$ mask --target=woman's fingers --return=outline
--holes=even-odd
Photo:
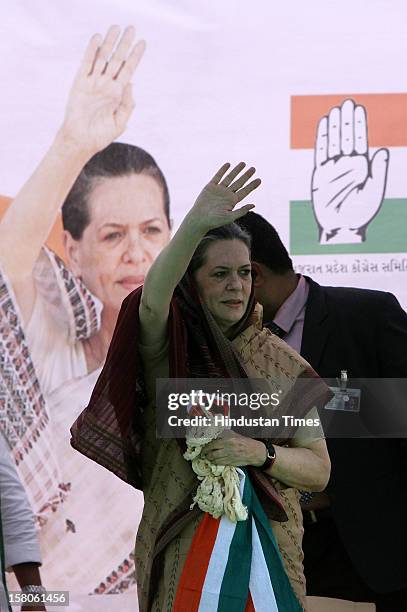
[[[226,172],[230,167],[230,163],[226,163],[221,166],[221,167],[212,178],[209,183],[214,183],[218,184]]]
[[[222,441],[222,438],[219,437],[206,444],[201,452],[201,456],[207,456],[208,454],[221,449],[224,449],[224,445]]]
[[[139,40],[136,44],[131,51],[128,57],[121,65],[118,72],[114,78],[122,84],[126,84],[132,78],[133,74],[143,55],[145,50],[146,44],[144,40]]]
[[[126,60],[135,37],[135,28],[132,26],[128,26],[124,31],[119,42],[113,52],[112,48],[112,54],[105,67],[104,74],[113,78],[116,78],[123,64]]]
[[[145,41],[139,41],[133,46],[135,35],[135,30],[133,26],[130,26],[125,29],[118,43],[120,32],[120,26],[114,25],[109,28],[104,39],[98,34],[94,35],[90,41],[85,53],[78,75],[79,77],[93,75],[97,77],[101,76],[105,76],[111,79],[115,79],[123,85],[126,85],[130,80],[144,52],[145,46]]]
[[[217,457],[215,457],[210,461],[215,465],[228,465],[229,461],[229,458],[225,456],[221,456]]]
[[[211,450],[206,453],[205,454],[205,458],[210,461],[214,462],[224,458],[228,455],[227,450],[224,448],[220,448],[216,449],[216,448]]]
[[[230,185],[230,189],[235,192],[236,192],[255,174],[256,170],[254,167],[250,167],[244,174],[231,184]]]
[[[253,167],[249,168],[246,172],[236,179],[236,178],[245,166],[245,162],[240,162],[224,177],[225,172],[231,167],[229,163],[223,165],[218,171],[212,179],[210,183],[216,183],[223,187],[226,187],[235,192],[238,197],[239,202],[260,185],[261,181],[260,179],[256,179],[244,187],[247,182],[254,174],[257,170]]]
[[[120,27],[116,25],[112,25],[108,30],[102,44],[101,45],[98,50],[97,55],[92,74],[98,76],[104,72],[114,47],[120,34]]]
[[[255,208],[255,204],[248,204],[238,209],[233,210],[231,214],[233,221],[235,221],[240,218],[247,214],[249,211]]]
[[[261,178],[260,180],[259,178],[254,180],[244,187],[238,191],[236,193],[238,203],[239,202],[245,198],[249,194],[258,187],[261,183]]]
[[[220,184],[223,186],[228,187],[240,172],[242,171],[246,164],[244,162],[240,162],[232,169],[228,175],[224,178]]]
[[[77,77],[87,77],[92,73],[96,59],[98,50],[102,43],[102,36],[99,34],[94,34],[90,40],[84,54],[82,62],[77,73]]]
[[[202,204],[204,212],[210,216],[210,226],[216,227],[239,218],[243,216],[255,206],[253,204],[249,204],[237,210],[234,210],[236,204],[245,198],[261,184],[261,180],[258,178],[246,184],[256,171],[254,167],[249,168],[238,178],[238,176],[245,166],[244,162],[241,162],[226,174],[230,167],[229,163],[225,164],[219,169],[210,182],[197,199],[197,204]]]

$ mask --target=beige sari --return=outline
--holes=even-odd
[[[146,416],[146,434],[142,456],[145,503],[142,519],[138,531],[135,550],[140,611],[171,612],[180,576],[195,530],[204,514],[199,510],[187,511],[198,482],[196,476],[185,459],[176,440],[157,440],[155,433],[155,417],[154,404],[150,403]],[[306,361],[280,339],[261,327],[262,309],[257,305],[253,324],[237,336],[232,343],[249,377],[267,379],[272,387],[291,388],[298,377],[313,373]],[[302,536],[303,530],[298,491],[274,480],[274,485],[279,492],[288,520],[283,522],[269,519],[283,559],[286,571],[295,593],[305,610],[305,580],[303,570]],[[147,387],[151,398],[156,377],[168,377],[167,347],[140,347],[148,374]],[[325,390],[317,385],[315,400],[320,400]],[[314,406],[310,396],[308,410]],[[315,439],[323,436],[320,430]],[[252,467],[252,473],[261,471]]]

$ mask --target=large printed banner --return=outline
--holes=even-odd
[[[294,255],[353,255],[334,260],[323,258],[308,267],[310,272],[354,275],[355,280],[364,275],[382,276],[392,274],[396,282],[398,273],[407,273],[407,202],[406,195],[407,185],[396,171],[407,163],[406,145],[407,139],[406,108],[407,94],[354,94],[348,95],[292,96],[291,101],[291,148],[307,151],[314,164],[304,189],[311,197],[290,201],[290,252]],[[306,263],[298,269],[308,269]],[[381,254],[393,254],[386,257]]]
[[[12,238],[15,259],[0,245],[0,330],[2,378],[0,392],[0,422],[36,516],[43,555],[42,579],[49,589],[65,588],[77,593],[122,593],[135,591],[134,541],[143,506],[143,495],[69,447],[69,428],[87,403],[102,365],[121,301],[144,280],[149,268],[201,190],[223,161],[255,164],[263,184],[253,197],[256,209],[275,225],[292,256],[296,269],[322,284],[354,286],[390,291],[407,307],[407,94],[402,69],[407,52],[405,29],[407,10],[404,0],[394,0],[389,7],[378,1],[344,0],[340,3],[260,0],[252,7],[242,0],[206,1],[154,0],[23,2],[8,2],[2,22],[0,79],[2,83],[0,169],[0,222]],[[6,210],[16,211],[14,199],[47,150],[61,123],[69,89],[87,41],[94,32],[104,32],[110,23],[135,24],[148,49],[134,78],[136,108],[121,141],[135,146],[125,152],[142,171],[129,178],[117,177],[82,184],[62,224],[60,201],[51,234],[42,236],[45,201],[32,192],[29,205],[7,225]],[[29,260],[33,244],[41,254],[36,261]]]
[[[290,252],[295,255],[324,254],[330,253],[341,254],[407,253],[407,183],[403,192],[399,192],[401,182],[388,181],[389,164],[407,163],[407,153],[401,148],[407,145],[407,126],[406,122],[407,94],[361,94],[342,96],[293,96],[291,107],[291,148],[309,150],[313,154],[314,166],[307,188],[312,198],[290,202]]]

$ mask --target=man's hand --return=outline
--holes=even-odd
[[[250,465],[257,466],[263,465],[267,456],[267,449],[263,442],[243,436],[233,431],[225,430],[222,435],[205,446],[201,453],[201,457],[210,461],[215,465],[242,466]]]
[[[381,148],[369,160],[366,114],[364,107],[355,104],[349,98],[341,106],[332,108],[328,116],[323,117],[318,126],[315,151],[315,164],[312,179],[312,200],[314,213],[320,229],[320,244],[330,244],[360,243],[365,240],[367,226],[379,211],[384,198],[389,157],[389,149]]]
[[[39,567],[39,564],[35,562],[22,562],[24,563],[15,564],[12,568],[19,584],[21,588],[29,584],[41,586],[41,579]],[[32,612],[46,611],[45,604],[36,603],[38,604],[30,603],[32,604],[21,605],[21,612],[31,611]]]

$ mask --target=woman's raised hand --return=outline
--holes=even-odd
[[[69,96],[63,125],[60,131],[64,139],[92,155],[107,146],[123,132],[134,106],[131,79],[145,49],[145,41],[139,41],[134,45],[135,31],[133,27],[126,28],[120,38],[120,26],[111,26],[103,40],[101,34],[96,34],[91,38],[76,76]]]
[[[233,222],[244,215],[255,206],[252,204],[248,204],[238,209],[234,209],[236,205],[260,185],[261,179],[256,179],[248,183],[249,179],[253,176],[256,170],[252,167],[247,170],[241,175],[246,163],[240,162],[228,173],[230,167],[229,163],[224,164],[201,192],[196,201],[189,214],[193,217],[205,233],[211,229]]]

